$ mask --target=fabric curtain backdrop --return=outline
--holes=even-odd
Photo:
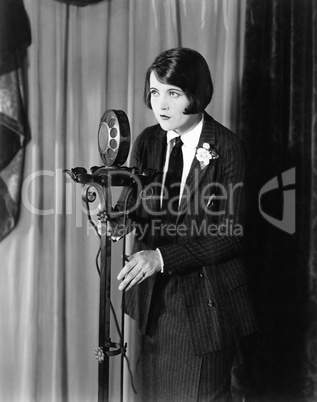
[[[26,50],[31,42],[31,37],[29,21],[21,0],[3,0],[0,4],[0,241],[12,231],[18,221],[19,215],[24,162],[25,147],[29,139],[29,133],[24,108],[24,85],[23,64],[25,60]]]
[[[14,402],[41,401],[97,401],[98,364],[94,357],[94,348],[98,345],[99,279],[95,267],[95,258],[99,245],[99,240],[90,227],[81,201],[80,186],[63,176],[62,169],[82,166],[88,169],[92,166],[101,164],[97,146],[97,131],[101,116],[106,109],[123,109],[130,119],[133,140],[146,125],[154,123],[151,111],[147,110],[142,100],[143,86],[146,69],[161,50],[180,45],[195,48],[205,56],[210,66],[215,85],[215,95],[208,111],[217,119],[234,130],[238,127],[238,111],[242,65],[245,1],[229,0],[108,0],[84,7],[68,5],[52,0],[25,0],[24,4],[31,22],[32,42],[28,52],[28,114],[32,138],[27,148],[20,223],[0,244],[1,269],[0,290],[0,322],[1,332],[0,355],[0,399]],[[113,246],[112,297],[116,311],[120,313],[120,298],[115,277],[121,266],[121,244]],[[119,393],[119,356],[111,359],[111,401],[117,401]],[[132,367],[135,363],[133,339],[128,333],[128,354]],[[133,393],[126,373],[125,400],[132,400]],[[118,336],[113,329],[112,340],[118,342]],[[91,204],[93,216],[98,202]]]
[[[317,397],[317,351],[316,346],[317,326],[316,315],[317,311],[316,216],[316,95],[317,5],[315,0],[270,0],[264,1],[248,0],[246,16],[245,57],[242,94],[241,135],[247,145],[251,157],[247,219],[251,235],[248,239],[248,264],[253,281],[261,327],[261,335],[249,352],[244,364],[248,372],[240,372],[244,379],[253,380],[247,386],[250,400],[277,401],[315,401]],[[292,234],[282,231],[264,219],[259,212],[258,195],[262,186],[274,177],[278,177],[279,188],[262,196],[262,211],[282,221],[284,211],[283,200],[290,196],[292,187],[281,177],[282,173],[294,167],[296,171],[296,224],[296,232]]]

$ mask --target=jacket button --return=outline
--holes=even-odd
[[[199,273],[199,276],[202,278],[204,278],[204,274],[202,273],[203,272]]]
[[[170,275],[174,272],[172,270],[168,270],[167,273],[169,275]]]
[[[215,307],[215,301],[214,300],[210,300],[209,298],[208,302],[208,306],[211,307]]]

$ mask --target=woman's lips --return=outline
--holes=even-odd
[[[162,120],[166,120],[170,119],[170,117],[165,115],[160,115],[160,117]]]

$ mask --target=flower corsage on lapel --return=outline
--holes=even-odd
[[[197,150],[196,157],[200,164],[201,169],[204,169],[210,162],[210,160],[217,159],[220,157],[220,156],[214,147],[212,146],[208,143],[203,143],[202,147],[198,148]]]

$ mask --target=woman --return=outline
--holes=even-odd
[[[159,124],[147,128],[137,137],[133,149],[131,164],[140,170],[151,169],[162,172],[145,191],[149,196],[143,197],[131,217],[132,225],[137,231],[134,253],[118,275],[119,289],[126,292],[125,312],[136,320],[141,335],[139,359],[137,369],[139,381],[138,394],[143,401],[230,401],[230,375],[237,339],[256,330],[256,325],[248,293],[247,280],[241,256],[245,202],[244,198],[245,154],[240,139],[206,113],[205,109],[212,97],[213,86],[208,66],[204,58],[196,51],[186,48],[176,48],[165,51],[157,57],[147,71],[144,92],[145,103],[154,113]],[[118,204],[121,209],[128,193],[124,191]]]

